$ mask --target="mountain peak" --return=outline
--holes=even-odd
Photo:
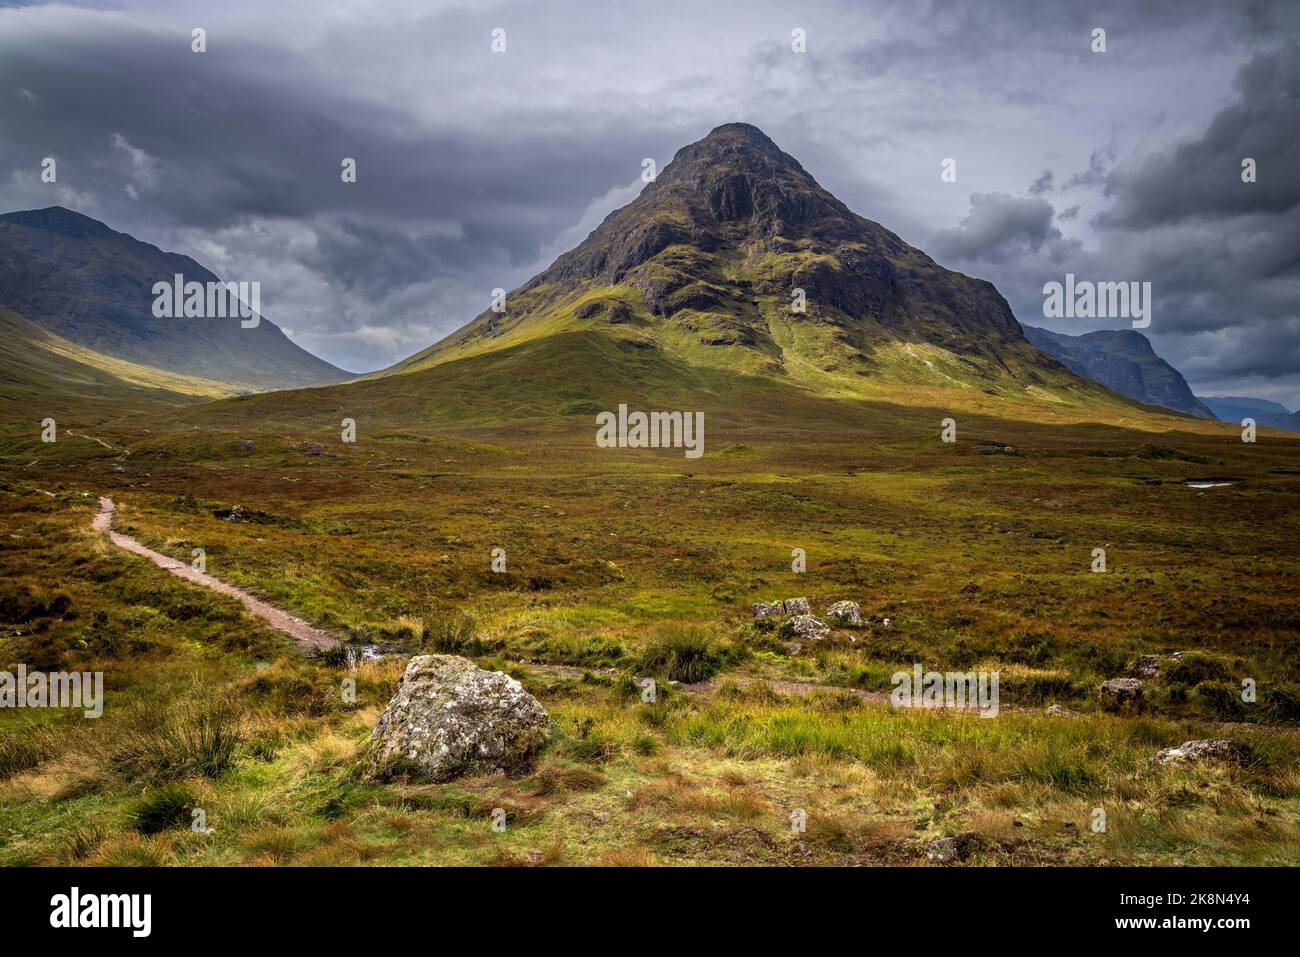
[[[766,244],[779,253],[788,243],[809,242],[832,244],[861,241],[891,249],[902,247],[901,240],[856,215],[815,181],[792,156],[782,151],[765,133],[750,124],[730,123],[715,128],[706,137],[682,148],[632,203],[610,215],[583,243],[561,257],[531,284],[595,280],[616,283],[671,247],[690,247],[710,253],[726,248],[749,253]]]
[[[991,284],[946,269],[879,224],[854,213],[755,125],[729,122],[681,149],[632,202],[609,215],[585,240],[509,296],[507,310],[486,312],[441,342],[398,365],[407,370],[459,350],[486,349],[563,328],[614,327],[614,333],[667,344],[674,352],[701,349],[699,360],[767,374],[802,376],[814,369],[855,382],[897,360],[902,378],[946,387],[956,382],[985,395],[994,383],[1016,381],[1016,390],[1041,380],[1048,360],[1029,346],[1006,301]],[[929,358],[902,343],[922,344],[935,350]]]
[[[764,149],[779,152],[779,148],[774,141],[758,128],[750,124],[739,122],[734,122],[717,126],[699,143],[714,142],[739,139]]]
[[[10,223],[31,228],[44,230],[68,237],[112,235],[114,231],[103,223],[81,213],[58,205],[40,209],[19,211],[0,215],[0,223]]]
[[[743,123],[730,123],[716,127],[705,137],[678,150],[670,164],[660,173],[652,187],[664,184],[685,183],[701,189],[738,176],[748,181],[747,188],[751,189],[765,181],[783,181],[787,190],[796,192],[823,191],[805,171],[795,158],[782,151],[776,143],[757,127]]]
[[[1156,355],[1154,348],[1148,338],[1137,330],[1128,328],[1095,330],[1077,334],[1061,333],[1039,328],[1034,330],[1039,334],[1057,337],[1063,340],[1077,341],[1094,344],[1099,348],[1125,351],[1133,354]]]

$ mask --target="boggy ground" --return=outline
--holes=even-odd
[[[0,861],[7,863],[925,864],[929,840],[959,834],[967,863],[1297,863],[1300,859],[1300,517],[1300,442],[1267,432],[1251,447],[1228,425],[1165,433],[963,418],[955,447],[938,442],[939,412],[911,410],[832,435],[807,427],[710,430],[705,454],[595,449],[588,416],[543,426],[525,421],[475,429],[371,432],[362,419],[356,445],[342,444],[331,422],[308,432],[280,424],[179,427],[166,417],[78,424],[47,447],[15,428],[1,440],[0,651],[8,667],[105,671],[106,715],[94,721],[54,711],[0,711]],[[531,775],[430,786],[370,783],[360,751],[410,652],[452,651],[519,676],[556,718],[556,737]],[[112,546],[90,526],[100,493],[114,496],[117,529],[181,561],[203,547],[209,572],[350,641],[380,644],[393,655],[351,668],[342,653],[311,660],[232,600],[204,591]],[[900,712],[841,692],[780,694],[781,681],[888,692],[890,675],[919,661],[927,670],[1000,670],[1002,715]],[[869,623],[797,654],[750,622],[749,603],[806,594],[818,612],[837,599],[858,600]],[[1095,688],[1145,654],[1171,654],[1142,714],[1101,714]],[[1228,735],[1247,746],[1238,765],[1152,768],[1154,751],[1193,738]],[[659,702],[643,703],[634,676],[659,677]],[[1238,484],[1198,492],[1187,478],[1231,478]],[[505,548],[507,573],[489,571],[491,548]],[[1106,548],[1108,572],[1091,572],[1093,548]],[[807,573],[791,571],[791,549],[807,550]],[[1054,702],[1081,713],[1071,720],[1041,713]],[[358,702],[343,701],[342,678],[357,679]],[[1244,678],[1258,683],[1256,703],[1240,701]],[[489,827],[495,807],[508,811],[504,834]],[[791,812],[807,811],[807,832],[791,831]],[[992,443],[1012,445],[1014,454],[981,454]],[[189,827],[201,807],[211,834]],[[711,692],[672,686],[707,679]]]

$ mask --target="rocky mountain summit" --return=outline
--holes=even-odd
[[[1027,342],[1005,299],[991,284],[945,268],[883,226],[850,210],[757,127],[731,122],[682,149],[633,202],[609,215],[586,239],[508,297],[504,310],[486,311],[456,333],[388,370],[388,374],[416,370],[459,356],[479,354],[566,331],[603,330],[681,356],[691,364],[816,382],[822,373],[859,381],[865,378],[995,391],[999,387],[1026,388],[1052,381],[1070,390],[1079,382]]]

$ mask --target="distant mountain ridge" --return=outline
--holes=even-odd
[[[1237,424],[1246,418],[1253,418],[1257,425],[1277,428],[1289,431],[1300,432],[1300,412],[1293,413],[1279,403],[1268,400],[1246,397],[1235,397],[1231,396],[1213,397],[1202,396],[1198,398],[1212,410],[1216,418]]]
[[[238,319],[158,319],[153,314],[153,284],[182,274],[186,281],[218,282],[218,277],[191,258],[158,249],[80,213],[57,206],[0,215],[0,302],[34,323],[71,342],[109,356],[173,373],[229,383],[247,392],[341,382],[352,376],[296,345],[264,316],[255,328],[242,328]]]
[[[1214,412],[1194,395],[1181,373],[1157,354],[1145,336],[1133,330],[1099,330],[1076,336],[1022,324],[1026,338],[1036,347],[1057,359],[1077,374],[1085,376],[1137,401],[1169,408],[1202,418],[1216,418]]]

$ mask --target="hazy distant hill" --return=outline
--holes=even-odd
[[[1022,324],[1026,337],[1032,344],[1060,361],[1074,372],[1092,379],[1120,393],[1143,403],[1163,406],[1203,418],[1215,418],[1214,413],[1196,397],[1180,373],[1155,353],[1148,339],[1134,330],[1100,330],[1074,336]]]
[[[190,258],[162,251],[79,213],[58,207],[0,215],[0,301],[32,322],[76,344],[113,357],[183,375],[221,381],[251,391],[340,382],[350,375],[298,347],[265,317],[255,328],[242,328],[238,319],[160,319],[153,316],[153,284],[181,273],[187,281],[210,282],[219,278]],[[224,277],[229,279],[262,280],[265,289],[268,277]]]
[[[1198,398],[1211,409],[1216,417],[1222,420],[1239,424],[1245,417],[1253,418],[1257,425],[1278,428],[1290,431],[1300,432],[1300,412],[1292,413],[1281,404],[1268,400],[1245,397],[1210,397],[1202,396]]]

